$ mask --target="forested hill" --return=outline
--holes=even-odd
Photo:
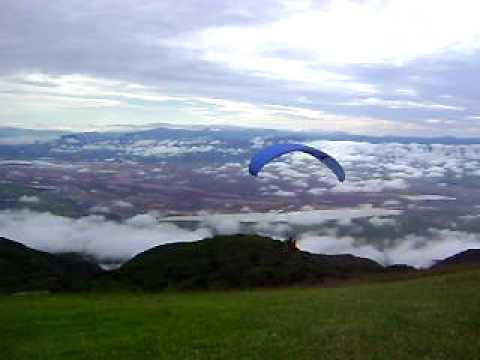
[[[78,254],[66,254],[56,255],[34,250],[16,242],[0,237],[0,292],[46,291],[161,291],[166,289],[183,290],[240,289],[262,287],[276,287],[302,285],[323,285],[361,277],[364,281],[370,275],[404,272],[415,272],[413,268],[403,265],[385,267],[369,259],[348,255],[327,255],[313,254],[301,251],[289,252],[284,242],[274,240],[264,237],[249,235],[235,235],[231,236],[221,236],[189,243],[174,243],[158,246],[138,255],[115,271],[104,271],[97,265]],[[452,264],[475,263],[480,264],[478,256],[479,250],[470,250],[437,263],[434,269]]]
[[[289,253],[284,243],[264,237],[245,235],[219,236],[210,239],[189,243],[176,243],[159,246],[138,255],[112,274],[117,281],[130,287],[148,290],[158,290],[166,288],[193,289],[269,287],[302,284],[320,284],[329,279],[345,279],[364,274],[377,273],[385,271],[384,267],[374,261],[349,255],[317,255],[300,251]]]
[[[53,291],[58,290],[71,291],[84,289],[97,276],[102,272],[99,266],[83,259],[77,255],[55,255],[35,250],[13,241],[0,237],[0,292],[11,292],[48,290]]]

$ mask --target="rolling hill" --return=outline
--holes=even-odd
[[[471,265],[480,264],[480,249],[471,249],[464,251],[447,258],[443,260],[437,261],[432,267],[432,269],[440,269],[452,266]]]
[[[37,291],[41,290],[69,292],[76,291],[140,291],[153,292],[165,290],[199,290],[263,288],[312,285],[317,286],[336,284],[346,280],[374,281],[378,279],[385,281],[404,279],[435,273],[435,271],[419,271],[405,265],[396,265],[385,267],[371,260],[346,254],[340,255],[320,255],[300,251],[289,253],[284,243],[260,236],[246,235],[221,236],[189,243],[174,243],[158,246],[139,254],[115,271],[104,271],[90,260],[78,254],[51,254],[31,249],[23,245],[0,237],[0,292]],[[431,270],[442,269],[452,264],[480,264],[478,255],[480,250],[469,250],[437,263]]]
[[[289,253],[284,243],[260,236],[236,235],[234,236],[221,236],[190,243],[176,243],[159,246],[140,254],[111,274],[118,282],[131,288],[153,291],[169,288],[178,289],[223,289],[284,286],[298,284],[319,284],[325,281],[335,279],[347,279],[360,275],[384,272],[385,268],[371,260],[350,255],[320,255],[303,252]]]
[[[102,272],[99,266],[83,259],[79,256],[74,254],[54,255],[29,248],[19,243],[0,237],[0,292],[13,292],[43,290],[53,291],[60,290],[82,290],[89,286],[90,282]]]

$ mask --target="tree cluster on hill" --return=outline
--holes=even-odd
[[[103,272],[98,265],[84,259],[80,255],[72,254],[54,255],[29,248],[19,243],[0,237],[0,291],[15,292],[38,290],[46,290],[55,291],[57,290],[72,291],[84,289],[86,285]]]

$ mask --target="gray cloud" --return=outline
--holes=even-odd
[[[122,223],[107,221],[104,217],[95,215],[78,219],[56,216],[49,213],[40,213],[24,210],[22,211],[0,211],[0,227],[2,236],[13,239],[33,248],[54,253],[69,252],[81,252],[95,257],[100,261],[117,261],[122,262],[127,260],[138,253],[158,245],[174,242],[191,241],[199,240],[212,235],[208,229],[201,229],[194,231],[182,229],[174,225],[165,223],[157,224],[154,215],[138,215]]]
[[[299,247],[303,250],[315,253],[334,254],[347,253],[369,258],[384,264],[404,263],[418,267],[428,267],[436,260],[442,259],[469,248],[480,248],[480,236],[476,234],[448,229],[431,228],[424,234],[408,234],[382,246],[348,235],[340,235],[335,228],[324,228],[321,233],[312,230],[302,231],[295,230],[294,223],[280,223],[261,219],[247,230],[236,217],[227,218],[211,215],[206,215],[200,227],[195,230],[181,228],[171,223],[158,223],[155,214],[143,214],[137,215],[121,223],[110,221],[101,216],[90,216],[78,219],[72,219],[45,213],[32,212],[27,210],[17,211],[0,211],[0,221],[1,235],[13,239],[33,248],[54,253],[69,252],[81,252],[95,257],[101,262],[124,262],[135,255],[152,247],[166,243],[195,241],[217,234],[232,234],[244,231],[256,233],[282,240],[294,234],[299,242]],[[395,225],[392,219],[373,217],[369,222],[375,226]],[[303,226],[314,223],[319,224],[319,219],[312,219],[301,222]],[[346,222],[341,226],[351,226],[350,222]]]
[[[135,126],[160,117],[193,123],[204,116],[203,121],[229,122],[243,114],[235,113],[228,119],[224,110],[214,111],[207,106],[193,106],[189,98],[208,97],[246,103],[253,106],[245,116],[254,126],[275,127],[283,123],[261,120],[256,116],[269,110],[268,116],[276,118],[274,111],[281,112],[290,125],[302,119],[301,128],[311,126],[330,131],[373,132],[434,135],[451,134],[458,136],[480,134],[480,126],[471,118],[480,114],[476,99],[478,91],[478,51],[469,40],[470,33],[455,33],[459,43],[468,46],[466,51],[459,51],[446,40],[446,51],[426,51],[419,45],[412,54],[399,53],[399,57],[409,60],[396,62],[381,52],[375,58],[344,64],[344,53],[337,62],[317,65],[315,44],[304,44],[300,16],[320,10],[329,11],[336,2],[248,1],[209,1],[207,11],[203,2],[189,0],[153,2],[149,1],[118,1],[22,2],[7,0],[2,1],[0,47],[0,74],[8,78],[7,86],[2,85],[1,101],[8,104],[0,114],[4,121],[17,126],[71,127],[86,117],[85,113],[55,110],[28,112],[30,107],[46,106],[46,99],[36,97],[43,91],[57,91],[59,86],[49,81],[31,81],[22,75],[36,73],[58,76],[81,74],[89,77],[154,87],[160,92],[187,97],[183,103],[153,106],[111,96],[86,99],[57,96],[50,100],[55,105],[68,101],[69,106],[100,106],[109,108],[90,110],[88,117],[97,127],[113,118],[137,118]],[[265,46],[243,56],[259,61],[250,69],[244,60],[239,68],[222,59],[224,41],[228,46],[251,33],[260,35],[251,37],[249,43]],[[274,25],[294,20],[290,32],[300,31],[293,46],[292,40],[272,37]],[[227,34],[227,39],[210,38],[211,42],[198,49],[182,44],[183,40],[202,38],[202,34]],[[345,41],[351,41],[356,33],[343,34],[334,25],[328,36],[340,36]],[[332,129],[331,124],[337,120],[332,115],[342,118],[354,117],[354,121]],[[470,20],[466,6],[457,6],[452,9],[459,12],[468,24]],[[273,77],[265,60],[278,67]],[[355,55],[363,55],[365,46],[359,46]],[[377,96],[358,96],[362,92],[382,94]],[[52,113],[65,120],[52,121]],[[312,112],[307,117],[298,108]],[[368,11],[370,4],[366,2],[361,4]],[[30,93],[20,86],[31,86]],[[235,54],[227,53],[229,59],[235,59]],[[436,41],[425,42],[424,48]],[[209,58],[209,51],[218,55]],[[273,105],[285,108],[264,108]],[[312,85],[307,79],[317,79]]]
[[[407,264],[419,268],[428,267],[434,264],[435,261],[444,259],[467,249],[480,248],[480,235],[465,232],[446,229],[429,229],[428,235],[423,235],[409,234],[402,238],[397,239],[390,245],[382,249],[376,246],[350,236],[340,236],[334,231],[329,235],[321,235],[314,233],[306,233],[302,234],[299,240],[299,247],[303,250],[309,251],[315,253],[336,254],[343,253],[369,258],[385,265],[398,264]]]

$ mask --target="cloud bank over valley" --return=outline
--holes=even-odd
[[[32,248],[53,253],[79,253],[95,258],[99,263],[109,267],[119,265],[139,253],[159,245],[175,242],[188,242],[201,240],[216,234],[255,233],[281,240],[294,233],[300,249],[314,253],[331,254],[351,254],[372,259],[385,265],[402,263],[418,267],[427,267],[433,264],[435,260],[445,258],[468,248],[480,248],[480,235],[456,230],[431,228],[424,234],[409,234],[389,241],[373,242],[358,236],[360,224],[346,224],[340,209],[334,222],[344,228],[349,228],[350,235],[341,234],[335,227],[325,226],[332,216],[327,219],[318,218],[309,220],[310,230],[295,230],[295,223],[285,222],[282,216],[277,219],[270,214],[263,219],[259,216],[256,222],[246,226],[239,218],[220,216],[203,217],[195,228],[185,228],[176,223],[158,222],[156,216],[149,214],[138,215],[121,222],[110,221],[99,215],[93,215],[76,219],[25,210],[17,211],[5,210],[0,212],[0,226],[3,236],[14,239]],[[395,218],[370,217],[367,211],[365,215],[372,223],[380,221],[379,227],[390,226],[395,223]]]

